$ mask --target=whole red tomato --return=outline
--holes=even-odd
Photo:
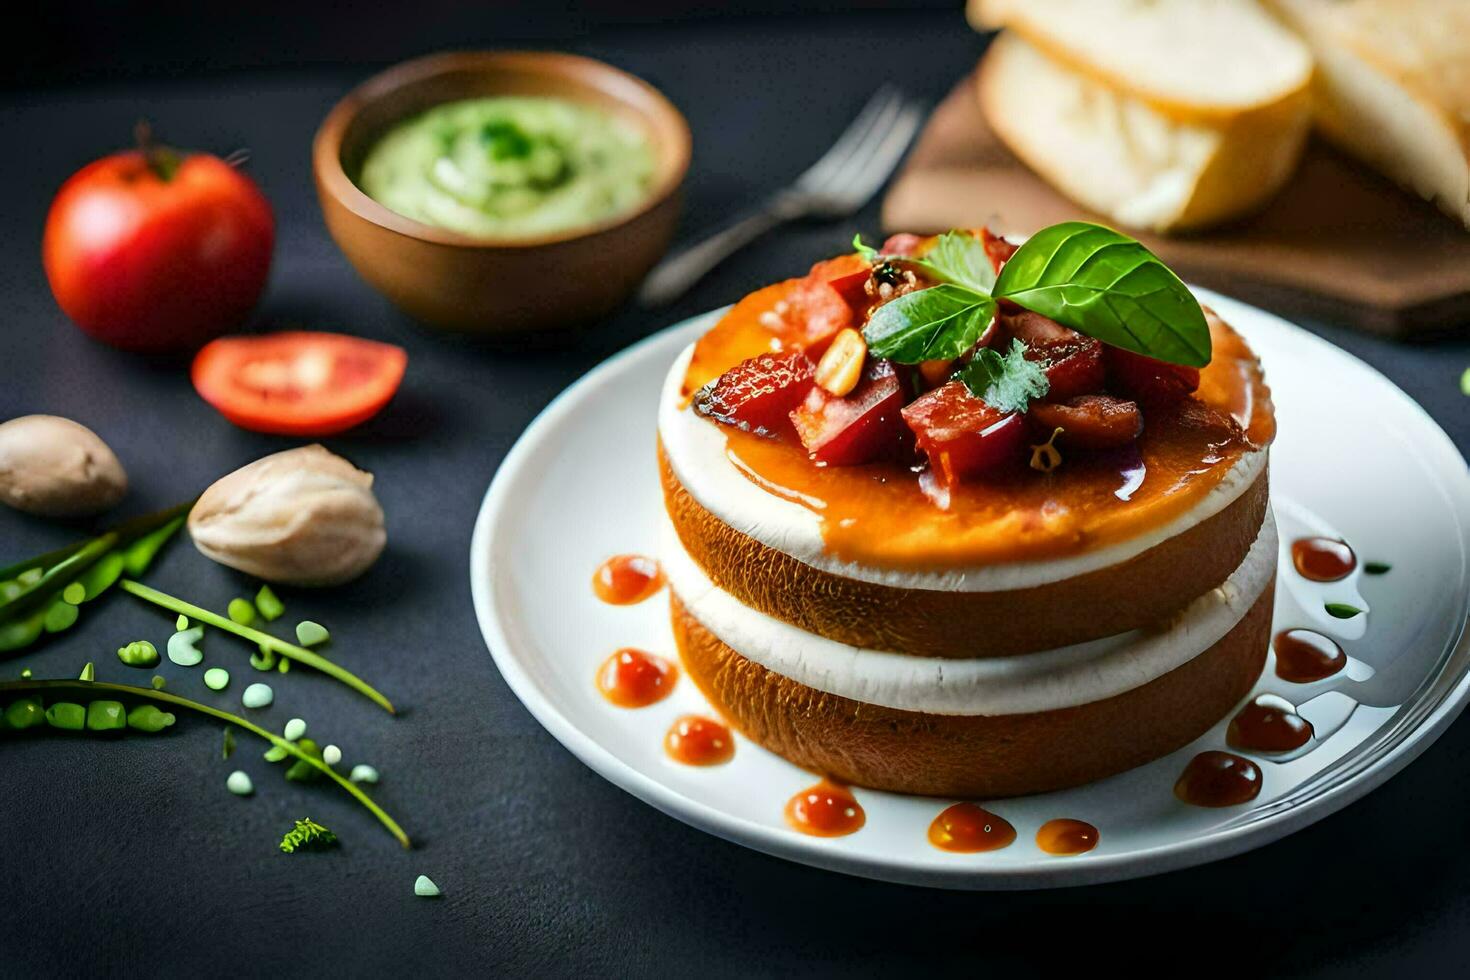
[[[63,185],[52,204],[44,232],[43,261],[52,290],[63,311],[92,337],[124,349],[152,352],[190,350],[240,324],[255,306],[267,281],[274,240],[274,220],[268,203],[252,180],[218,157],[153,148],[110,155],[82,168]]]

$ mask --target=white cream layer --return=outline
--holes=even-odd
[[[682,547],[671,524],[665,519],[662,561],[671,588],[690,613],[718,638],[746,658],[803,685],[852,700],[895,709],[943,715],[1006,715],[1052,710],[1093,702],[1132,690],[1190,661],[1225,636],[1254,604],[1273,577],[1277,560],[1277,532],[1270,512],[1244,561],[1224,583],[1194,601],[1164,629],[1133,631],[1085,643],[1020,656],[967,659],[930,658],[858,648],[812,634],[746,606],[714,585]]]
[[[694,345],[689,346],[674,363],[666,378],[660,401],[658,430],[674,474],[699,504],[724,523],[759,542],[811,566],[839,576],[897,588],[965,592],[1008,591],[1061,581],[1124,562],[1214,516],[1234,501],[1253,483],[1267,462],[1266,450],[1245,453],[1199,503],[1179,517],[1129,540],[1064,558],[987,565],[934,572],[888,569],[839,560],[826,551],[818,512],[769,492],[742,474],[728,458],[723,428],[682,406],[682,385]]]

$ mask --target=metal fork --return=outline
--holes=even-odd
[[[644,306],[662,306],[678,298],[727,257],[782,223],[804,217],[835,219],[849,216],[859,210],[885,182],[899,162],[922,121],[924,115],[919,104],[906,100],[894,86],[886,85],[879,89],[830,149],[795,182],[766,201],[759,209],[728,227],[664,259],[650,274],[637,294]]]

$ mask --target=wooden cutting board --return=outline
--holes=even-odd
[[[1136,236],[1186,279],[1268,307],[1402,337],[1462,331],[1470,324],[1470,234],[1441,212],[1315,139],[1291,181],[1263,212],[1226,228],[1179,238],[1140,233]],[[986,224],[1001,232],[1027,233],[1058,221],[1081,218],[1110,223],[1067,199],[1020,162],[991,130],[979,106],[974,77],[966,78],[935,111],[882,205],[885,230],[927,233]]]

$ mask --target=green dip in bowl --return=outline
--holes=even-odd
[[[368,150],[357,181],[364,194],[405,217],[470,236],[485,238],[540,236],[600,222],[637,207],[652,191],[655,159],[647,137],[637,126],[591,106],[559,98],[527,96],[499,96],[448,102],[396,124]]]

